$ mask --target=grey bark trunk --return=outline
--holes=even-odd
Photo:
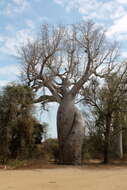
[[[82,115],[79,110],[75,107],[73,98],[70,96],[66,96],[61,103],[58,109],[57,116],[57,124],[58,136],[60,152],[60,163],[65,164],[73,164],[78,165],[76,164],[81,164],[81,157],[82,147],[84,132],[84,123]]]
[[[120,159],[124,158],[123,157],[123,143],[122,142],[123,138],[122,140],[123,133],[122,135],[122,130],[120,130],[116,137],[116,142],[117,140],[116,144],[117,142],[117,154]]]

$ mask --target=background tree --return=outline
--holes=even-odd
[[[82,115],[75,105],[75,101],[82,87],[90,78],[94,74],[98,74],[103,72],[107,72],[107,65],[110,66],[110,70],[112,67],[114,62],[117,57],[118,49],[115,44],[107,43],[105,36],[105,32],[100,28],[91,22],[84,22],[79,24],[67,26],[59,26],[51,27],[47,25],[43,25],[40,36],[38,36],[38,39],[33,42],[29,42],[26,47],[22,48],[21,55],[22,60],[23,64],[23,71],[22,75],[27,84],[35,90],[43,89],[43,94],[34,102],[40,102],[43,104],[50,102],[57,102],[59,106],[57,114],[57,128],[60,151],[60,162],[62,163],[81,164],[81,149],[83,140],[84,130],[83,131],[84,123],[82,117]],[[103,66],[101,65],[105,65],[105,69]],[[102,69],[99,69],[100,65]]]
[[[122,124],[121,119],[123,119],[122,115],[125,111],[126,99],[126,77],[127,71],[126,64],[121,64],[119,68],[115,68],[115,72],[110,72],[109,74],[105,76],[103,83],[101,81],[101,85],[95,80],[92,81],[86,89],[84,89],[84,95],[86,103],[94,107],[95,121],[95,123],[93,131],[95,130],[98,135],[101,134],[102,143],[103,145],[104,159],[104,163],[108,163],[109,161],[109,146],[111,141],[114,136],[120,137],[118,138],[117,139],[117,146],[119,150],[119,156],[121,157],[123,156],[122,147],[122,131],[124,128]]]
[[[11,84],[13,85],[9,85],[4,88],[1,94],[0,103],[0,134],[1,138],[0,139],[0,152],[1,160],[5,160],[9,158],[27,158],[31,156],[35,149],[37,143],[41,143],[42,137],[43,139],[44,129],[45,125],[41,125],[35,118],[33,115],[34,108],[33,104],[34,98],[34,94],[31,89],[27,86],[16,84]]]

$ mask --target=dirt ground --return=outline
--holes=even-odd
[[[42,169],[20,170],[11,170],[1,169],[0,172],[0,190],[126,190],[127,188],[127,165],[126,167],[122,166],[118,167],[119,166],[115,167],[100,168],[74,167],[69,167],[46,169]]]

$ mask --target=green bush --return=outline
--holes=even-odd
[[[7,163],[10,167],[15,168],[23,167],[27,165],[27,160],[20,160],[14,159],[16,160],[9,160]]]
[[[82,160],[95,159],[100,159],[102,157],[103,151],[103,142],[96,136],[86,136],[88,137],[84,137],[84,140],[82,148]]]
[[[56,162],[58,162],[59,158],[59,148],[58,141],[59,140],[50,138],[46,140],[43,144],[43,148],[45,152],[45,154],[47,154],[48,155],[50,160],[52,160]]]

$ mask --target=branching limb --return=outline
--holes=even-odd
[[[35,103],[46,102],[57,102],[57,101],[54,96],[46,95],[42,95],[44,96],[41,96],[37,99],[33,102]]]

